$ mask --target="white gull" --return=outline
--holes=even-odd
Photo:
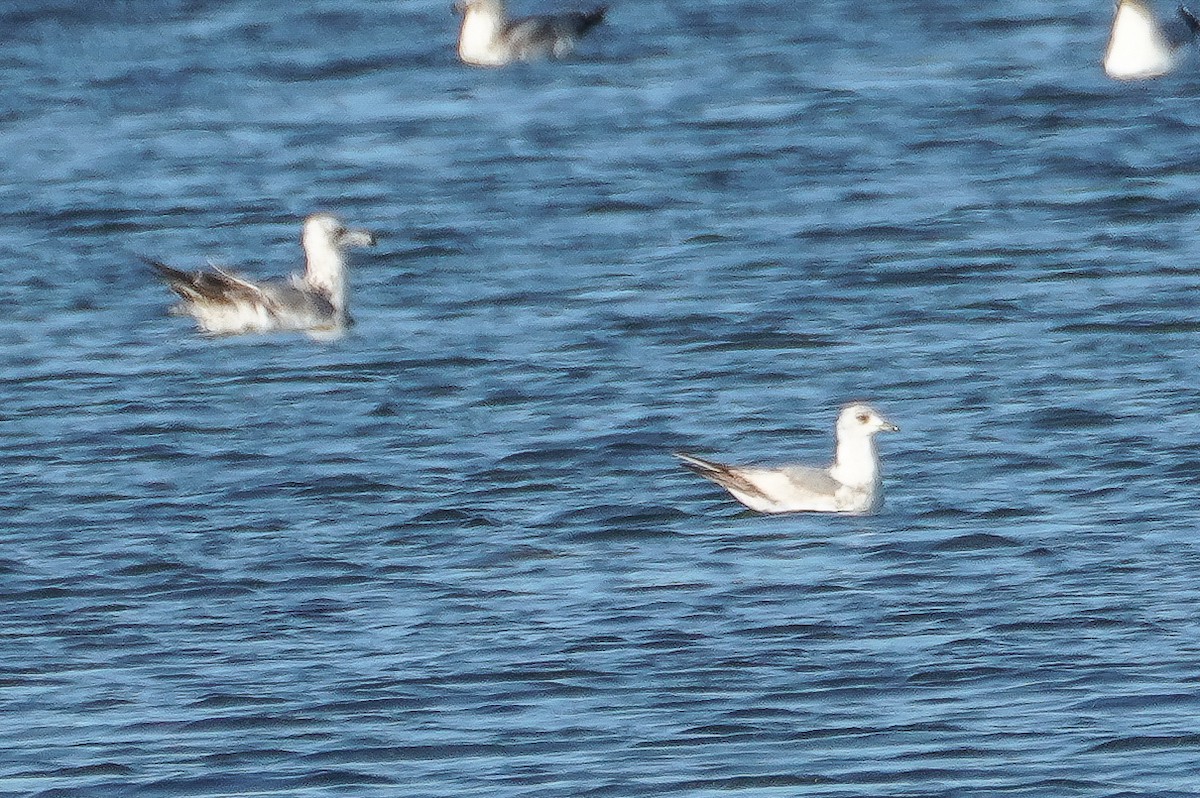
[[[1182,55],[1182,48],[1200,33],[1200,21],[1181,5],[1177,11],[1177,19],[1167,24],[1160,23],[1147,0],[1118,0],[1108,43],[1103,62],[1104,71],[1109,77],[1120,80],[1133,80],[1155,78],[1165,74],[1177,65]]]
[[[158,261],[146,260],[183,300],[172,309],[173,313],[192,316],[202,331],[214,334],[257,333],[284,330],[304,331],[318,337],[338,335],[352,323],[347,310],[347,288],[344,249],[373,245],[376,237],[368,231],[348,229],[333,215],[318,213],[305,219],[301,240],[306,259],[305,272],[286,280],[252,281],[215,267],[210,271],[184,272]]]
[[[458,45],[459,58],[465,63],[480,66],[501,66],[514,62],[548,57],[561,58],[573,50],[578,39],[603,20],[606,10],[606,6],[599,6],[590,11],[540,15],[508,20],[502,0],[456,0],[453,10],[464,15]]]
[[[885,419],[869,406],[861,403],[847,406],[841,410],[836,423],[836,450],[833,464],[827,468],[793,465],[769,467],[724,465],[683,453],[675,453],[691,470],[723,487],[740,502],[751,509],[766,513],[807,511],[864,514],[874,512],[883,502],[880,464],[873,437],[880,431],[898,431],[898,427]]]

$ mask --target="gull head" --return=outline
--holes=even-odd
[[[324,292],[336,308],[343,310],[346,300],[344,251],[349,248],[375,245],[375,236],[368,231],[347,228],[338,218],[326,213],[318,213],[308,217],[305,221],[301,238],[306,260],[306,266],[303,280],[309,288]]]
[[[875,434],[882,431],[898,431],[899,427],[883,417],[869,405],[861,403],[856,403],[844,407],[838,417],[836,428],[838,437],[846,436],[861,437],[871,437]]]
[[[373,246],[376,242],[375,236],[370,231],[347,228],[337,217],[330,214],[319,213],[311,215],[305,220],[302,236],[303,247],[309,254],[325,251],[339,251],[354,247]]]

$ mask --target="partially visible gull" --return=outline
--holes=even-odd
[[[827,468],[793,465],[770,467],[724,465],[683,453],[675,453],[689,469],[725,488],[740,502],[751,509],[765,513],[808,511],[866,514],[878,509],[883,499],[880,465],[873,436],[880,431],[898,431],[898,427],[885,419],[867,404],[852,404],[842,409],[836,423],[836,450],[833,464]]]
[[[1105,72],[1109,77],[1120,80],[1133,80],[1159,77],[1170,71],[1181,59],[1183,47],[1194,39],[1200,31],[1200,21],[1182,5],[1177,9],[1177,18],[1165,24],[1158,20],[1147,0],[1118,0],[1103,64]]]
[[[453,9],[464,16],[458,44],[459,57],[464,63],[480,66],[501,66],[516,61],[526,61],[546,57],[561,58],[573,50],[578,39],[603,20],[607,9],[604,5],[587,12],[572,12],[531,16],[512,20],[508,20],[502,0],[456,0]]]
[[[338,335],[352,323],[348,313],[344,250],[348,248],[373,245],[376,237],[368,231],[347,229],[335,216],[320,213],[309,216],[305,221],[301,240],[306,259],[305,273],[287,279],[255,282],[215,267],[212,271],[184,272],[152,259],[147,261],[182,299],[171,312],[194,317],[201,330],[214,334],[256,333],[283,330],[303,331],[318,337]]]

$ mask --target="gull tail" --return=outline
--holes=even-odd
[[[149,258],[142,257],[143,262],[155,270],[160,278],[164,280],[170,289],[186,300],[194,300],[203,296],[197,284],[200,275],[186,272],[171,267],[160,261]]]
[[[1178,13],[1187,26],[1193,37],[1200,33],[1200,20],[1192,12],[1182,5],[1178,9]]]
[[[581,36],[603,21],[608,10],[607,6],[601,5],[590,11],[581,14],[578,22],[577,31],[577,35]]]
[[[723,464],[707,460],[682,452],[673,452],[674,456],[682,461],[685,467],[699,475],[729,490],[735,491],[753,497],[757,497],[771,502],[770,497],[765,494],[756,486],[742,475],[736,468]]]

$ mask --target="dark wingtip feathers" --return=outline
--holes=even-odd
[[[684,466],[700,476],[729,490],[735,490],[749,496],[756,496],[769,500],[768,496],[729,466],[719,463],[702,459],[683,452],[673,452],[674,456],[681,460]]]
[[[708,461],[685,452],[677,451],[672,453],[672,455],[682,461],[682,465],[690,470],[700,473],[723,470],[723,465],[710,461]]]
[[[187,273],[169,266],[161,261],[144,256],[139,256],[139,259],[145,264],[150,267],[162,278],[170,283],[188,282],[192,282],[192,276]]]
[[[1181,5],[1178,9],[1178,13],[1187,25],[1193,35],[1200,34],[1200,20],[1191,12],[1185,7]]]
[[[142,256],[141,260],[156,271],[159,277],[164,280],[168,287],[182,298],[189,301],[207,300],[212,301],[222,301],[228,298],[229,294],[244,286],[233,277],[219,272],[188,272],[171,267],[162,262]]]
[[[580,27],[579,34],[582,35],[603,21],[608,10],[608,6],[601,5],[584,14]]]

